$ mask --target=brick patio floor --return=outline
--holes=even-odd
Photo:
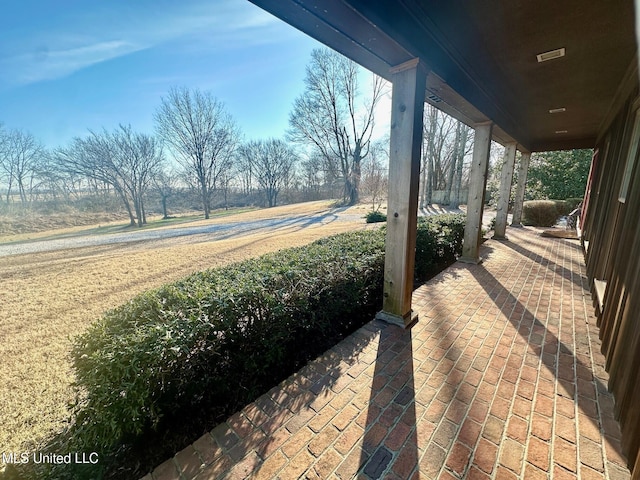
[[[509,242],[487,241],[480,250],[484,261],[479,266],[457,263],[414,292],[414,307],[419,313],[419,323],[409,331],[373,321],[160,466],[143,479],[330,479],[462,479],[629,479],[629,473],[619,452],[620,429],[613,417],[613,400],[606,388],[607,380],[579,243],[569,240],[542,238],[534,229],[508,229]]]

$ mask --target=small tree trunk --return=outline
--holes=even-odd
[[[125,192],[120,189],[121,188],[116,188],[117,192],[124,204],[130,219],[130,226],[135,226],[136,224],[136,219],[133,213],[129,200],[126,196]]]
[[[204,184],[204,180],[202,180],[201,183],[201,193],[202,199],[205,218],[205,219],[209,219],[210,217],[210,208],[209,193],[205,183]]]
[[[457,163],[457,159],[459,148],[460,139],[461,131],[461,124],[462,123],[458,122],[456,129],[454,144],[454,149],[452,154],[452,158],[450,166],[448,173],[447,178],[445,193],[443,203],[449,205],[451,204],[451,191],[452,191],[455,174],[455,171]]]
[[[168,219],[167,204],[167,200],[168,196],[163,194],[162,194],[161,198],[163,214],[163,219]]]
[[[462,126],[460,140],[456,154],[457,155],[456,166],[456,173],[454,185],[454,200],[449,204],[453,208],[458,208],[461,202],[460,196],[461,192],[462,177],[464,157],[468,131],[466,126]]]
[[[435,138],[437,126],[438,114],[438,110],[431,105],[430,112],[429,141],[427,165],[428,166],[425,190],[425,204],[431,206],[432,200],[434,177],[434,164],[436,153]]]

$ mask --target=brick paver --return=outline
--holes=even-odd
[[[144,479],[224,479],[240,478],[425,479],[606,478],[629,479],[625,460],[620,453],[620,431],[613,415],[613,400],[606,387],[607,380],[580,247],[576,241],[543,238],[533,229],[509,229],[509,242],[486,241],[481,250],[484,261],[479,265],[455,264],[414,292],[414,307],[419,313],[419,323],[408,331],[373,320],[344,341],[147,475]]]

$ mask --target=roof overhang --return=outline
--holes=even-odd
[[[521,150],[536,151],[593,147],[625,77],[636,62],[633,0],[609,2],[576,0],[550,1],[487,0],[472,2],[457,0],[249,0],[382,77],[390,80],[390,69],[418,56],[430,69],[425,100],[468,125],[489,121],[495,122],[494,139],[502,143],[517,142]],[[565,56],[538,63],[537,55],[564,47]]]

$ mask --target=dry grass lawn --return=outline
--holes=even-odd
[[[210,236],[181,237],[159,241],[86,248],[0,258],[0,355],[5,379],[0,386],[0,450],[4,452],[32,450],[62,428],[67,417],[67,405],[73,398],[73,375],[68,355],[72,338],[83,330],[104,311],[125,302],[137,293],[183,277],[194,271],[222,265],[290,246],[302,245],[321,237],[340,232],[366,228],[364,220],[351,220],[284,228],[272,233],[261,233],[217,241]],[[205,222],[225,222],[254,219],[267,216],[317,213],[329,210],[329,202],[312,202],[290,206],[245,213]],[[342,213],[364,215],[370,207],[361,205]]]

